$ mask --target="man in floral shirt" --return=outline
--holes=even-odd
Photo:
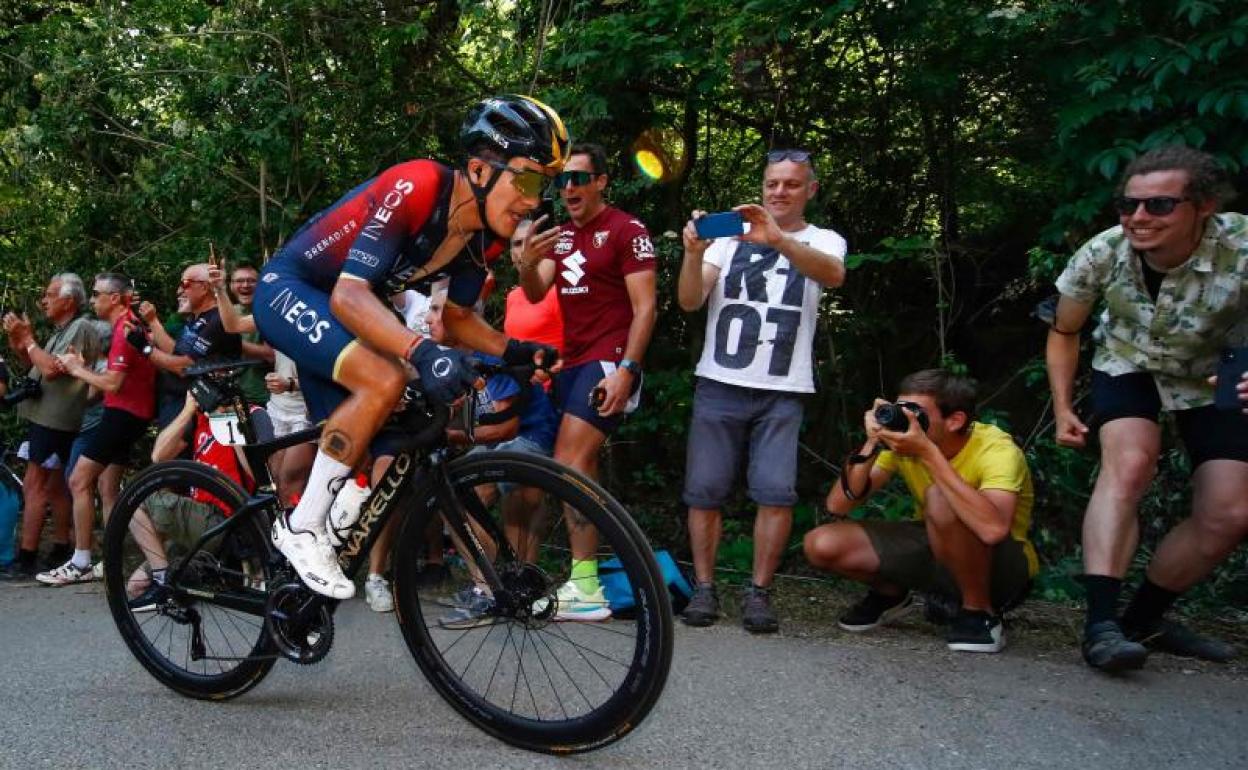
[[[1088,604],[1082,654],[1091,666],[1112,672],[1142,666],[1149,647],[1210,660],[1228,660],[1236,651],[1222,642],[1200,636],[1163,616],[1176,599],[1230,555],[1248,532],[1248,414],[1216,409],[1210,382],[1223,348],[1248,345],[1248,216],[1215,212],[1231,195],[1216,160],[1204,153],[1178,146],[1151,150],[1127,166],[1115,205],[1121,224],[1092,238],[1080,248],[1056,282],[1061,294],[1046,353],[1059,445],[1083,447],[1091,430],[1097,430],[1102,464],[1083,523],[1084,580]],[[1171,412],[1192,465],[1193,505],[1191,516],[1172,529],[1157,547],[1145,579],[1121,618],[1117,614],[1118,597],[1139,540],[1138,505],[1154,476],[1161,445],[1159,414]],[[1072,394],[1079,353],[1079,333],[1098,300],[1104,300],[1092,366],[1091,418],[1086,425],[1075,413]]]

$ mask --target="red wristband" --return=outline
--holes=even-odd
[[[415,335],[405,351],[404,355],[404,359],[410,361],[412,353],[420,343],[424,341],[425,338],[420,334]]]

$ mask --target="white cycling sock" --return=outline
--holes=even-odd
[[[71,560],[74,565],[80,569],[84,569],[91,566],[91,549],[75,549]]]
[[[336,495],[351,472],[352,468],[330,457],[322,451],[318,450],[300,500],[290,515],[289,522],[292,529],[324,531],[329,510]]]

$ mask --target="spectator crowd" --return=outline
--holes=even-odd
[[[645,223],[609,203],[611,177],[603,147],[577,143],[553,181],[568,218],[559,225],[542,216],[522,222],[508,244],[518,283],[505,293],[506,335],[558,348],[561,364],[550,382],[492,378],[475,397],[482,420],[473,440],[453,431],[451,444],[539,453],[596,479],[603,447],[643,401],[645,357],[657,319],[658,291],[672,290],[685,313],[706,312],[705,343],[699,356],[683,486],[694,586],[681,618],[693,628],[715,624],[723,612],[716,567],[725,507],[740,484],[755,506],[753,570],[741,593],[740,622],[751,633],[773,633],[782,626],[770,593],[792,531],[799,442],[805,404],[818,393],[811,356],[821,298],[847,281],[845,239],[826,224],[806,221],[806,207],[820,190],[814,154],[800,149],[774,150],[761,159],[761,203],[736,206],[737,234],[713,237],[702,231],[706,211],[694,210],[681,235],[684,250],[676,287],[659,287],[655,248]],[[1248,346],[1248,216],[1219,211],[1232,194],[1212,157],[1182,147],[1165,147],[1145,153],[1126,169],[1114,201],[1121,222],[1082,245],[1058,280],[1046,351],[1059,444],[1080,448],[1096,437],[1101,464],[1083,524],[1083,581],[1088,599],[1081,654],[1091,667],[1112,672],[1140,667],[1152,648],[1219,662],[1235,656],[1235,649],[1165,617],[1175,601],[1225,561],[1248,533],[1248,379],[1230,409],[1215,405],[1213,377],[1223,350]],[[312,427],[297,362],[275,350],[259,334],[251,308],[264,267],[218,264],[215,256],[182,270],[172,313],[139,296],[129,276],[105,271],[88,284],[72,272],[53,275],[39,301],[42,323],[11,312],[2,318],[10,354],[1,383],[25,426],[22,518],[0,516],[0,578],[61,586],[99,579],[96,512],[106,520],[130,469],[181,456],[205,462],[248,484],[231,450],[218,448],[189,388],[188,367],[210,359],[256,359],[241,383],[248,402],[266,409],[278,437]],[[846,632],[864,633],[926,604],[943,623],[950,650],[994,653],[1005,647],[1005,615],[1026,599],[1041,563],[1030,533],[1039,512],[1026,457],[1009,433],[977,418],[977,384],[965,375],[931,367],[913,372],[862,411],[863,442],[844,462],[825,500],[831,521],[806,533],[802,551],[813,568],[864,584],[865,592],[837,621]],[[1165,412],[1172,416],[1192,465],[1193,509],[1159,544],[1125,609],[1120,607],[1126,573],[1140,543],[1136,510],[1157,468]],[[612,616],[598,573],[598,532],[570,515],[568,581],[557,590],[558,617],[568,622],[603,622]],[[448,347],[464,346],[443,319],[445,286],[391,293],[389,303],[407,326]],[[314,463],[315,443],[282,449],[271,462],[283,504],[296,506]],[[912,520],[890,522],[851,514],[896,475],[914,503]],[[387,576],[393,521],[374,548],[364,586],[367,605],[380,613],[394,609]],[[1082,331],[1099,305],[1089,414],[1079,415],[1074,399]],[[471,628],[485,617],[483,588],[464,586],[439,622],[447,628]],[[219,517],[214,501],[170,498],[148,514],[164,532],[168,521]],[[420,579],[444,582],[446,541],[439,525],[429,531]],[[512,496],[507,525],[519,527],[540,502],[533,490],[501,487],[490,494]],[[373,449],[372,481],[380,478],[394,454],[380,441]],[[157,436],[149,457],[138,456],[148,434]],[[482,305],[494,288],[492,273],[477,300]],[[160,581],[164,563],[152,563],[151,577]]]

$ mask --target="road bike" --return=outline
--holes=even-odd
[[[457,453],[447,445],[448,409],[424,406],[418,397],[394,418],[404,444],[363,505],[358,521],[343,534],[337,557],[347,577],[356,576],[389,519],[402,518],[391,557],[396,615],[408,649],[431,686],[468,721],[505,742],[539,752],[568,753],[597,749],[626,735],[650,712],[664,687],[672,656],[673,626],[669,596],[647,540],[624,508],[595,482],[542,456],[504,451]],[[268,440],[261,420],[254,417],[235,380],[247,362],[194,366],[192,392],[210,417],[217,440],[236,445],[257,483],[252,495],[213,467],[181,459],[154,464],[130,478],[110,516],[103,539],[104,578],[110,611],[128,648],[157,680],[185,696],[223,700],[241,695],[259,683],[280,658],[306,665],[323,660],[333,644],[336,602],[309,591],[271,543],[268,529],[282,508],[266,461],[275,451],[317,438],[320,427]],[[589,522],[600,534],[599,560],[618,559],[634,608],[603,622],[560,622],[557,590],[570,576],[570,551],[566,521]],[[457,549],[449,587],[422,587],[416,557],[430,530],[448,532]],[[191,505],[186,495],[193,489],[215,502]],[[460,609],[469,595],[475,608],[466,622]]]

